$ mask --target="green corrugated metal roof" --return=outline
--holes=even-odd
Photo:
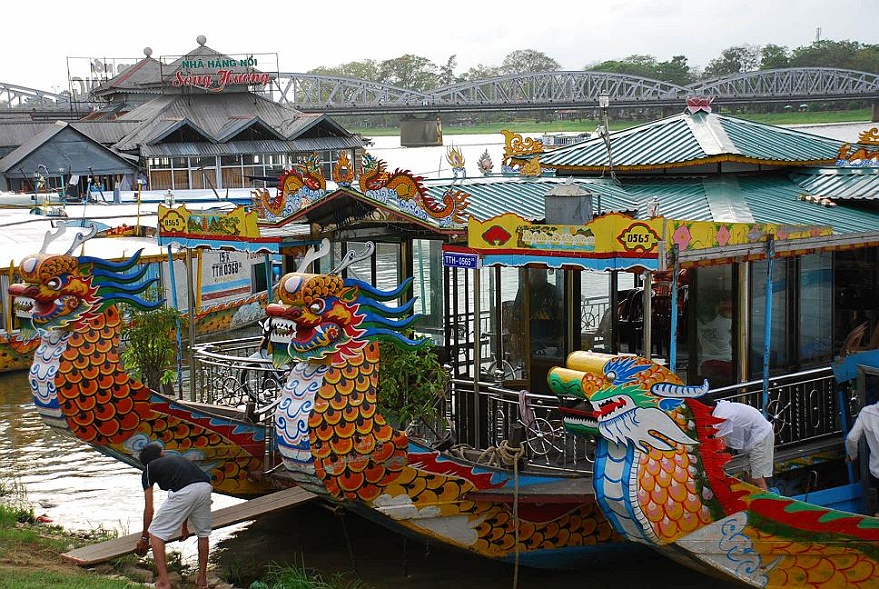
[[[835,161],[844,142],[788,128],[763,124],[736,118],[717,115],[717,120],[739,153],[751,159],[788,163],[811,163],[823,161],[830,162]]]
[[[825,164],[833,163],[843,142],[794,130],[701,111],[693,114],[685,113],[611,134],[610,138],[613,166],[616,171],[677,168],[721,161],[761,164],[787,163],[792,165]],[[541,154],[540,161],[543,166],[563,171],[599,171],[610,166],[604,138],[596,138]]]
[[[492,176],[490,177],[455,180],[451,179],[425,180],[424,184],[429,197],[441,202],[444,193],[450,189],[463,191],[470,195],[468,208],[464,211],[479,220],[485,220],[507,212],[515,213],[529,220],[542,220],[545,216],[544,196],[553,188],[568,181],[565,177],[544,177],[528,178],[519,176],[507,177]],[[593,209],[595,213],[618,212],[634,213],[638,208],[637,200],[630,195],[619,185],[608,179],[581,179],[574,179],[574,184],[593,194]]]
[[[788,174],[776,174],[656,179],[633,179],[624,181],[623,185],[627,193],[638,198],[644,204],[654,197],[659,201],[659,213],[669,218],[714,221],[830,225],[836,234],[845,234],[874,231],[879,227],[879,209],[844,206],[827,206],[800,198],[806,193]]]
[[[835,167],[833,168],[818,168],[802,170],[792,176],[803,190],[818,197],[834,200],[864,200],[879,201],[879,168],[857,168]]]

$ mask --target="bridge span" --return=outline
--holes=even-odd
[[[365,80],[299,73],[280,73],[265,93],[274,100],[305,112],[318,112],[334,115],[437,115],[448,113],[533,110],[544,111],[597,108],[599,96],[608,96],[610,109],[667,107],[679,109],[689,95],[712,96],[716,106],[742,106],[767,103],[799,104],[812,101],[837,102],[857,100],[872,103],[874,121],[879,117],[879,74],[834,68],[787,68],[750,72],[701,81],[685,86],[641,77],[595,71],[561,71],[508,76],[459,83],[426,92],[417,91]],[[71,101],[69,92],[55,93],[0,82],[0,112],[24,108],[36,111],[89,111],[96,103]]]
[[[597,107],[599,96],[608,95],[610,108],[682,107],[687,96],[700,95],[713,97],[715,105],[744,105],[762,103],[797,103],[815,101],[879,100],[879,74],[828,68],[799,68],[760,71],[702,81],[686,86],[640,77],[605,72],[565,71],[508,76],[461,83],[426,92],[419,92],[361,80],[305,74],[281,74],[272,90],[272,98],[306,112],[323,112],[329,114],[384,114],[395,113],[407,115],[491,111],[580,109]]]

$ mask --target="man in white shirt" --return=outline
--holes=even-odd
[[[774,427],[760,411],[748,404],[718,400],[713,411],[713,416],[725,420],[717,426],[717,436],[722,439],[727,447],[740,451],[748,457],[749,464],[748,469],[751,482],[764,490],[769,489],[766,480],[773,476],[774,452]]]
[[[870,454],[868,465],[870,484],[879,491],[879,402],[861,408],[852,428],[846,437],[845,443],[847,455],[846,460],[850,462],[858,457],[859,443],[862,437],[866,439]],[[879,510],[875,515],[879,518]]]

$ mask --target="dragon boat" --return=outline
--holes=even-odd
[[[588,490],[587,476],[530,467],[520,451],[507,466],[482,465],[475,458],[455,455],[391,425],[376,404],[376,390],[380,369],[380,342],[388,342],[405,349],[421,349],[431,344],[431,339],[407,337],[419,316],[411,311],[416,299],[405,300],[411,279],[390,290],[381,290],[361,280],[341,276],[346,267],[372,254],[372,247],[361,253],[350,252],[331,273],[290,272],[280,279],[274,301],[265,308],[271,329],[269,351],[276,367],[290,366],[289,374],[280,392],[272,419],[272,430],[282,467],[272,472],[275,477],[291,481],[331,502],[410,536],[426,539],[495,559],[548,568],[579,566],[611,551],[621,554],[639,550],[612,532]],[[326,240],[318,251],[311,250],[298,265],[304,269],[330,251],[330,244]]]
[[[291,367],[276,401],[263,409],[266,420],[255,419],[249,409],[173,398],[152,390],[128,374],[120,362],[120,334],[124,323],[119,303],[147,309],[158,304],[141,297],[150,284],[134,257],[116,263],[91,257],[41,252],[23,259],[19,271],[21,282],[10,287],[23,331],[39,338],[30,374],[34,403],[46,424],[106,454],[138,468],[137,453],[147,443],[159,441],[167,452],[183,455],[197,462],[210,476],[216,492],[239,497],[255,497],[297,484],[328,501],[403,532],[490,558],[545,568],[579,567],[595,558],[643,550],[614,532],[589,491],[588,473],[561,473],[535,467],[512,449],[514,461],[504,467],[479,464],[475,458],[454,456],[389,425],[375,404],[381,340],[412,350],[426,346],[430,340],[406,337],[417,317],[412,311],[412,301],[396,304],[410,286],[409,281],[387,292],[355,279],[341,277],[342,269],[359,258],[350,256],[332,273],[291,272],[282,277],[267,312],[271,327],[269,351],[276,365]],[[303,270],[328,247],[309,254],[300,266]]]
[[[124,322],[119,303],[142,309],[155,308],[163,302],[146,300],[143,295],[156,280],[148,277],[148,266],[138,265],[140,253],[119,261],[108,261],[100,258],[69,253],[87,238],[79,233],[73,247],[63,254],[46,253],[47,247],[60,231],[47,236],[42,252],[24,257],[19,268],[20,282],[10,286],[23,339],[37,341],[29,377],[35,406],[42,419],[52,428],[81,440],[100,452],[137,467],[136,455],[150,441],[160,441],[167,451],[182,454],[196,461],[211,476],[215,490],[232,496],[249,497],[265,494],[275,488],[259,478],[266,452],[265,428],[243,420],[235,410],[190,404],[152,390],[126,372],[120,360],[120,340]]]
[[[577,351],[568,357],[565,366],[550,370],[549,385],[559,397],[566,429],[575,434],[598,437],[593,485],[597,501],[616,531],[630,540],[652,546],[666,556],[691,567],[755,587],[879,587],[879,518],[834,510],[762,490],[726,474],[723,467],[731,458],[716,435],[717,418],[713,417],[711,408],[700,400],[708,391],[707,381],[703,386],[684,385],[673,372],[644,358]]]

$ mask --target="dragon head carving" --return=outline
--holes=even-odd
[[[393,341],[403,347],[417,348],[429,344],[429,339],[411,340],[400,332],[408,329],[420,316],[412,314],[414,298],[399,306],[391,306],[386,303],[400,298],[411,286],[411,279],[391,291],[382,291],[365,282],[350,278],[343,278],[338,274],[349,265],[372,254],[372,248],[370,243],[366,254],[358,256],[352,251],[331,274],[289,273],[281,278],[276,288],[276,302],[267,305],[266,313],[271,321],[271,349],[274,362],[278,366],[294,362],[316,362],[336,364],[358,353],[369,341],[385,339]],[[312,250],[299,265],[303,268],[329,251],[329,242],[324,242],[323,247],[315,254]]]
[[[163,301],[147,301],[138,295],[156,281],[144,279],[149,267],[138,264],[140,252],[126,260],[115,262],[93,257],[70,255],[73,249],[94,234],[93,230],[87,237],[78,237],[66,254],[39,253],[28,256],[21,261],[19,269],[22,282],[10,286],[9,291],[14,298],[15,313],[21,322],[22,337],[27,340],[52,331],[73,331],[100,314],[112,304],[122,301],[144,309],[155,308]],[[65,230],[59,222],[59,231],[47,236],[43,250]]]
[[[707,381],[701,386],[687,386],[672,372],[643,358],[628,356],[616,356],[586,352],[578,352],[570,356],[566,368],[553,368],[549,376],[550,388],[564,400],[561,408],[566,428],[574,433],[599,436],[613,443],[632,446],[648,453],[651,448],[666,452],[678,446],[691,446],[697,444],[698,437],[693,421],[679,411],[685,399],[704,395],[708,389]]]

